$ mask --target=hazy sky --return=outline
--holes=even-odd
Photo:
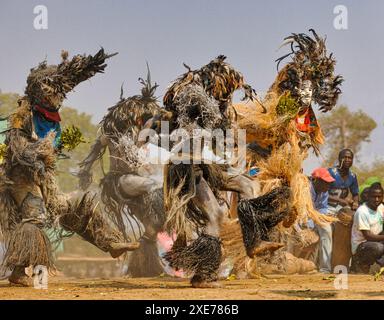
[[[344,76],[343,93],[339,102],[347,104],[352,110],[363,109],[377,121],[378,125],[372,136],[372,143],[364,147],[362,161],[366,162],[384,154],[383,128],[384,86],[384,42],[383,38],[384,22],[384,1],[309,0],[269,1],[246,0],[226,1],[200,0],[195,1],[169,0],[124,1],[120,0],[72,0],[68,1],[48,0],[0,0],[0,89],[4,92],[23,92],[29,69],[47,57],[48,63],[59,63],[60,51],[65,48],[71,54],[84,53],[95,53],[102,45],[107,52],[120,52],[109,61],[105,72],[78,86],[75,93],[70,93],[65,104],[94,115],[93,120],[98,123],[108,107],[114,104],[119,98],[121,82],[124,82],[125,96],[137,94],[140,88],[136,78],[146,76],[146,60],[150,65],[152,77],[160,86],[156,94],[161,98],[168,84],[185,71],[183,62],[194,68],[198,68],[220,54],[226,55],[230,63],[243,73],[247,82],[260,92],[265,92],[277,74],[274,60],[286,51],[276,51],[283,38],[293,32],[306,32],[312,27],[321,35],[327,35],[328,50],[333,53],[337,60],[336,71]],[[33,10],[36,5],[45,5],[48,9],[48,30],[34,30],[33,23],[35,16]],[[335,30],[333,22],[336,16],[333,12],[335,5],[345,5],[348,10],[348,30]],[[317,163],[312,161],[305,166],[309,171]]]

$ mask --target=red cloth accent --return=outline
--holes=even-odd
[[[310,127],[309,127],[311,122],[310,118],[309,109],[302,114],[297,115],[296,119],[295,120],[297,129],[302,132],[306,132],[310,131]]]
[[[59,112],[57,111],[52,112],[47,110],[44,108],[38,105],[35,105],[35,110],[42,114],[46,119],[55,122],[60,122],[61,120],[61,118]]]
[[[311,107],[309,107],[302,113],[297,115],[295,119],[296,125],[296,127],[299,131],[304,132],[310,133],[314,131],[315,131],[318,126],[316,118],[314,113]]]
[[[325,181],[326,182],[334,182],[335,180],[331,175],[327,169],[325,168],[316,168],[312,173],[312,177],[317,178],[319,178]]]

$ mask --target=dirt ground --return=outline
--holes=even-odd
[[[47,290],[41,289],[17,287],[11,287],[6,280],[0,281],[0,300],[11,299],[79,299],[83,300],[94,299],[107,299],[114,300],[118,299],[140,300],[155,299],[159,300],[176,299],[185,299],[189,300],[196,299],[210,300],[219,299],[245,299],[249,300],[256,299],[277,299],[281,300],[294,299],[308,300],[313,299],[384,299],[384,279],[375,281],[373,275],[348,275],[348,289],[340,290],[335,289],[334,278],[317,273],[309,275],[274,275],[262,276],[258,279],[244,280],[225,280],[221,281],[224,287],[220,289],[194,289],[189,286],[188,280],[168,277],[148,278],[78,279],[59,277],[50,277]]]

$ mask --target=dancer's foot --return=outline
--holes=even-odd
[[[140,243],[138,242],[134,242],[130,243],[111,243],[110,246],[109,252],[113,258],[117,258],[118,257],[124,253],[128,251],[133,251],[139,248],[140,247]]]
[[[32,279],[25,273],[25,269],[24,267],[16,266],[8,279],[11,285],[20,285],[26,287],[32,286]]]
[[[285,244],[276,242],[261,241],[257,246],[251,249],[248,249],[247,252],[248,257],[253,258],[256,256],[261,255],[263,255],[268,252],[272,252],[271,253],[285,246],[283,245]]]

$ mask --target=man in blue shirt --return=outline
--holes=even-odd
[[[316,210],[323,214],[327,214],[328,206],[328,201],[329,195],[328,191],[331,185],[331,183],[335,181],[333,177],[328,173],[327,169],[323,168],[316,168],[312,173],[311,183],[310,187],[313,203]]]
[[[328,191],[330,187],[331,183],[335,183],[335,179],[330,175],[329,171],[325,168],[318,168],[313,171],[311,179],[311,184],[310,186],[312,199],[315,209],[322,214],[328,214],[328,201],[329,195]],[[330,224],[326,224],[321,226],[316,224],[315,228],[320,237],[319,248],[319,271],[323,273],[331,273],[332,242],[332,229]]]
[[[339,165],[328,169],[331,176],[336,180],[331,184],[329,192],[328,209],[329,213],[335,214],[342,207],[349,207],[353,210],[356,210],[358,207],[359,193],[359,189],[356,174],[351,171],[350,169],[353,164],[353,160],[354,154],[350,149],[342,149],[339,154]],[[350,191],[353,199],[349,200],[347,199]]]

